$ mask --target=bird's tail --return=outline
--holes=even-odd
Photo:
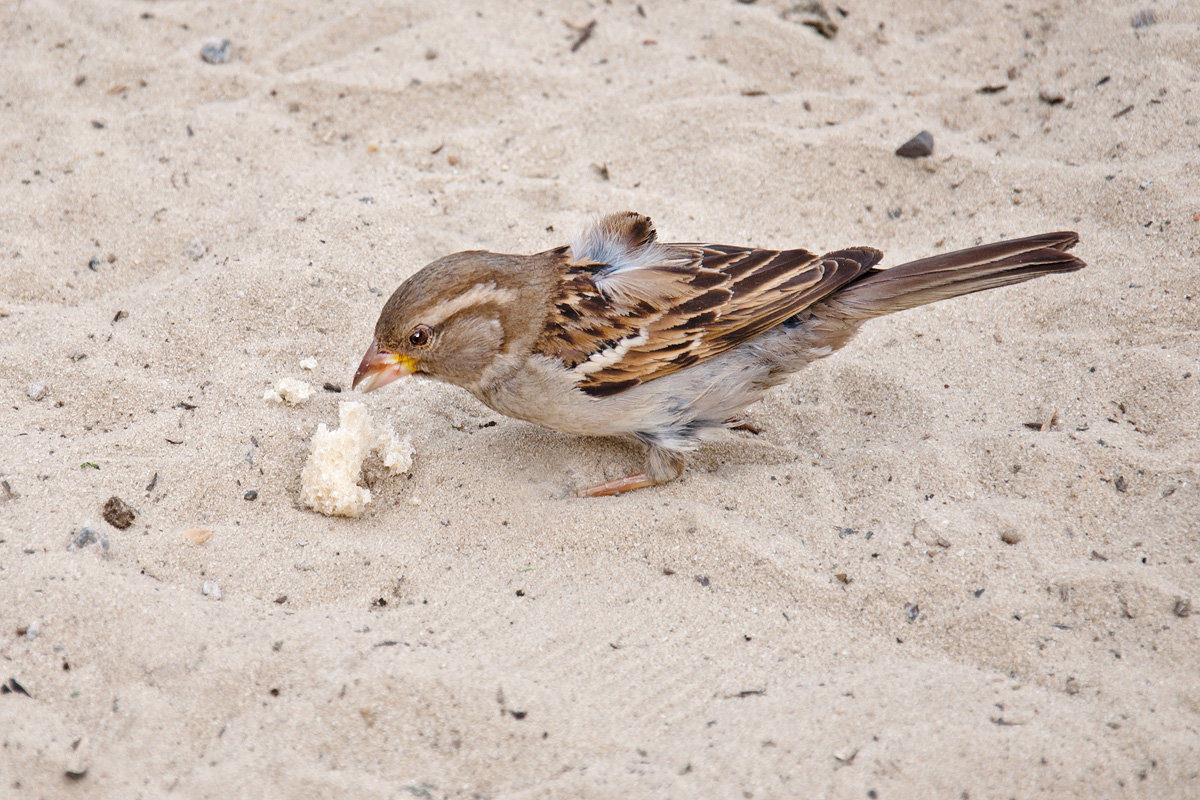
[[[979,246],[921,259],[891,268],[870,270],[824,300],[820,317],[829,312],[850,322],[856,322],[948,298],[1021,282],[1044,275],[1076,271],[1086,266],[1085,262],[1066,252],[1079,241],[1075,232],[1055,232]]]

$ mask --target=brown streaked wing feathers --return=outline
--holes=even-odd
[[[552,308],[551,322],[538,344],[537,351],[561,359],[569,367],[577,367],[596,354],[621,346],[628,348],[617,358],[584,372],[578,387],[595,396],[613,394],[718,355],[778,325],[871,269],[882,253],[871,248],[853,248],[819,256],[804,250],[771,251],[716,245],[686,244],[670,246],[670,263],[639,269],[634,281],[658,289],[651,297],[639,292],[637,296],[605,295],[593,280],[606,266],[564,263],[560,292]]]

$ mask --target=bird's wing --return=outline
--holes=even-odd
[[[804,250],[769,250],[706,244],[658,244],[649,219],[632,213],[607,217],[575,243],[565,261],[549,324],[536,350],[561,360],[578,375],[578,387],[592,396],[607,396],[674,372],[720,354],[767,331],[869,270],[882,256],[872,248],[855,248],[820,256]]]

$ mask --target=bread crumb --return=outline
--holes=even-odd
[[[362,466],[368,455],[374,453],[379,457],[388,474],[395,475],[408,470],[412,465],[413,446],[407,437],[399,438],[390,428],[373,426],[365,406],[358,402],[347,401],[339,403],[339,428],[330,432],[324,423],[319,424],[313,437],[310,454],[301,476],[301,500],[304,506],[328,516],[358,517],[372,498],[370,490],[358,485],[362,472]]]
[[[398,438],[394,431],[385,429],[377,429],[375,433],[375,442],[374,447],[389,475],[395,475],[407,471],[411,466],[414,449],[408,437]]]
[[[279,403],[285,402],[291,405],[299,405],[306,401],[312,396],[314,389],[307,383],[294,378],[287,377],[280,380],[273,389],[268,389],[263,396],[264,401]]]

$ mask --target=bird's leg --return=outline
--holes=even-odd
[[[577,497],[597,497],[608,496],[669,482],[679,477],[684,468],[684,457],[682,453],[666,450],[652,445],[647,454],[645,468],[642,472],[579,490],[575,493]]]
[[[613,495],[655,485],[657,484],[645,471],[633,475],[599,484],[575,491],[575,497],[600,497]]]

